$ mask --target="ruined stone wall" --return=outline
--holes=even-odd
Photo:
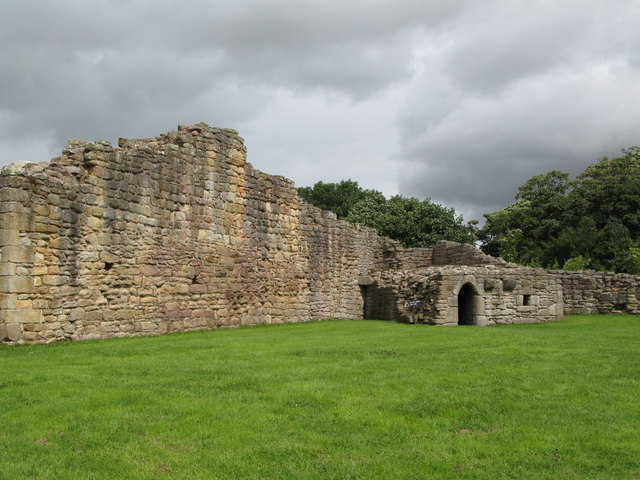
[[[447,241],[440,241],[434,246],[432,256],[433,265],[437,266],[452,265],[464,265],[468,266],[475,265],[494,265],[505,266],[510,265],[506,261],[500,258],[490,256],[485,254],[480,250],[471,245]]]
[[[492,265],[484,266],[453,266],[433,267],[415,271],[391,272],[382,275],[370,291],[372,297],[379,294],[392,305],[379,313],[385,317],[372,317],[416,323],[425,323],[441,325],[458,325],[459,292],[467,284],[471,285],[474,294],[473,317],[472,322],[476,325],[486,325],[510,323],[529,323],[562,320],[563,312],[562,284],[559,279],[542,269],[511,266],[507,268]]]
[[[565,315],[578,314],[618,313],[629,314],[640,314],[640,277],[626,274],[618,274],[606,272],[584,271],[551,271],[550,273],[558,278],[562,284],[564,295],[564,311]]]
[[[405,249],[398,249],[394,256],[397,260],[395,267],[395,269],[402,270],[406,270],[429,267],[433,265],[433,256],[434,248],[407,248]]]
[[[431,249],[402,249],[398,242],[378,236],[374,230],[343,221],[300,200],[291,180],[258,172],[246,160],[245,146],[236,132],[198,124],[147,140],[121,140],[117,149],[106,142],[71,141],[59,157],[46,164],[13,165],[0,170],[0,341],[35,342],[165,333],[175,331],[327,318],[371,318],[443,324],[458,324],[462,288],[471,295],[473,324],[518,323],[561,319],[564,292],[565,313],[639,313],[640,277],[592,272],[556,272],[520,267],[486,255],[472,246],[440,241]]]
[[[195,125],[148,140],[121,140],[117,149],[105,142],[86,143],[72,140],[59,158],[49,163],[5,168],[0,179],[0,340],[31,342],[165,333],[173,331],[324,318],[362,318],[364,305],[358,277],[369,274],[385,262],[383,252],[394,242],[378,237],[374,230],[347,223],[300,200],[291,181],[259,172],[246,162],[245,145],[234,131]]]

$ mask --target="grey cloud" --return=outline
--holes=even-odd
[[[521,78],[534,74],[542,74],[560,65],[576,62],[579,57],[576,53],[586,32],[596,26],[597,20],[587,8],[582,8],[574,2],[559,3],[552,8],[545,2],[533,2],[524,4],[517,2],[503,2],[501,15],[488,17],[479,11],[471,18],[461,18],[458,32],[464,29],[465,35],[456,35],[447,51],[444,66],[450,81],[468,91],[494,92]]]
[[[518,186],[533,175],[555,168],[576,174],[601,156],[618,154],[621,148],[639,143],[640,71],[635,63],[640,45],[640,35],[634,25],[640,18],[640,10],[630,2],[616,1],[611,4],[580,1],[556,2],[538,1],[523,3],[499,1],[471,6],[445,32],[436,32],[427,40],[440,46],[423,45],[423,71],[414,81],[397,121],[403,134],[399,156],[406,164],[400,175],[400,191],[405,194],[430,197],[466,212],[476,218],[512,201]]]
[[[418,196],[430,196],[450,205],[455,204],[468,210],[473,204],[475,214],[490,212],[495,206],[510,203],[519,185],[532,176],[553,169],[558,169],[575,174],[604,155],[616,155],[621,148],[638,142],[637,133],[640,129],[640,121],[636,108],[640,106],[640,73],[624,69],[604,74],[594,67],[592,72],[567,72],[558,77],[532,78],[501,94],[490,97],[467,97],[458,104],[456,109],[412,138],[405,138],[403,154],[412,167],[411,174],[401,177],[401,191]]]
[[[275,88],[284,88],[300,92],[311,91],[339,92],[361,100],[410,75],[413,33],[419,24],[441,22],[455,14],[460,7],[449,2],[406,2],[398,7],[389,1],[359,2],[302,2],[296,1],[218,2],[196,0],[185,3],[157,0],[80,2],[76,1],[9,0],[0,4],[0,63],[7,67],[0,70],[1,140],[23,136],[51,137],[56,145],[71,137],[112,139],[120,135],[152,134],[156,128],[171,128],[186,118],[229,126],[245,123],[267,106]],[[3,164],[14,159],[2,158]]]
[[[432,0],[303,1],[297,0],[190,1],[160,0],[3,0],[0,11],[0,165],[19,159],[43,160],[45,150],[56,154],[68,138],[115,140],[118,136],[145,137],[175,128],[178,123],[202,122],[239,129],[249,144],[252,162],[264,171],[293,176],[298,183],[340,179],[336,175],[350,176],[370,188],[432,198],[477,216],[511,201],[518,185],[532,175],[554,168],[576,172],[599,156],[639,142],[640,8],[627,0],[534,0],[525,3],[508,0],[471,1]]]

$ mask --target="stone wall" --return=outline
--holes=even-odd
[[[618,274],[605,272],[585,271],[551,271],[550,273],[557,277],[561,282],[564,294],[564,311],[565,315],[578,314],[618,313],[631,314],[640,314],[640,277],[626,274]]]
[[[507,266],[508,262],[500,258],[490,256],[485,254],[480,250],[471,245],[463,244],[447,241],[438,241],[433,249],[432,258],[433,265],[439,266],[448,265],[470,266],[475,265],[490,265]]]
[[[428,267],[433,265],[433,255],[434,249],[430,248],[408,248],[406,249],[399,249],[396,251],[394,256],[397,260],[397,261],[393,268],[400,270],[405,270]]]
[[[415,323],[425,323],[441,325],[455,325],[460,323],[459,309],[468,307],[469,317],[465,324],[482,325],[544,322],[561,320],[563,315],[563,305],[562,284],[558,278],[544,270],[506,264],[506,268],[492,265],[480,266],[446,266],[382,274],[377,283],[368,289],[368,303],[372,305],[385,305],[383,309],[374,310],[372,318],[380,318]],[[470,295],[465,298],[461,292],[466,285]],[[464,306],[460,303],[469,301],[468,305]]]
[[[324,318],[363,318],[364,302],[358,279],[392,260],[398,243],[379,237],[374,230],[336,220],[334,215],[301,202],[291,181],[259,172],[246,162],[245,146],[235,131],[210,128],[202,123],[147,140],[121,140],[117,149],[107,143],[71,141],[61,156],[48,163],[5,168],[0,179],[0,340],[31,342],[165,333],[173,331]]]
[[[484,254],[473,246],[440,241],[431,249],[403,249],[398,242],[378,236],[374,230],[344,221],[301,200],[291,180],[258,172],[246,160],[245,144],[235,131],[198,124],[151,139],[120,141],[117,149],[106,142],[71,141],[60,156],[45,164],[13,165],[0,170],[0,341],[23,343],[138,335],[155,335],[176,331],[329,318],[357,319],[372,318],[448,325],[541,322],[562,318],[564,290],[565,313],[639,313],[640,277],[589,272],[556,272],[520,267]]]

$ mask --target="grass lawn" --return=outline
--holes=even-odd
[[[329,321],[178,334],[167,336],[52,344],[48,346],[0,347],[0,479],[377,479],[640,479],[640,316],[575,316],[554,324],[477,327],[437,327],[373,321]]]

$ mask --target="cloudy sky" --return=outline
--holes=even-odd
[[[44,161],[58,154],[70,137],[87,140],[147,137],[175,129],[178,124],[201,123],[238,129],[248,145],[250,162],[261,171],[290,177],[300,186],[351,178],[364,187],[437,201],[464,213],[466,219],[477,218],[511,202],[518,186],[533,175],[557,168],[575,174],[604,155],[617,155],[621,148],[640,144],[640,0],[189,0],[0,0],[0,166],[19,160]]]

